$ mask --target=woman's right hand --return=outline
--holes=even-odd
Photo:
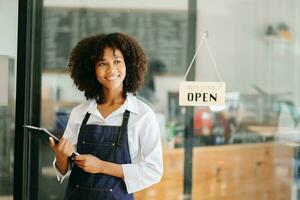
[[[61,138],[61,139],[58,144],[55,144],[54,139],[51,137],[49,137],[49,142],[50,146],[53,150],[55,153],[57,161],[58,160],[62,160],[60,161],[67,160],[75,151],[74,145],[69,140],[65,138]]]

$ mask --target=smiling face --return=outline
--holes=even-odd
[[[118,49],[113,49],[108,47],[104,49],[103,53],[103,57],[97,62],[96,63],[95,68],[97,80],[103,85],[104,91],[109,91],[118,92],[118,89],[121,93],[123,90],[123,80],[125,79],[126,73],[126,67],[124,59],[122,52]]]

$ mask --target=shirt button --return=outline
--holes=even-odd
[[[84,144],[85,144],[85,141],[81,142]]]

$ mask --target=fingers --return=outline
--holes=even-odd
[[[86,155],[79,155],[75,157],[75,162],[77,166],[87,172],[92,173],[101,173],[101,160],[98,158],[94,156],[89,154],[84,154]]]
[[[75,157],[74,161],[79,168],[83,169],[83,170],[88,172],[87,169],[89,168],[90,164],[89,165],[90,161],[89,159],[90,159],[88,154],[86,155],[79,155]]]
[[[84,166],[85,161],[86,159],[84,158],[87,158],[83,155],[78,155],[80,156],[75,156],[74,161],[77,165],[78,167],[83,168]]]
[[[72,144],[68,146],[67,150],[67,154],[70,156],[73,154],[74,150],[74,146]]]
[[[79,155],[75,157],[75,161],[81,161],[86,159],[87,155]]]
[[[51,137],[49,137],[49,144],[52,149],[55,147],[55,143],[53,138]]]
[[[70,156],[71,156],[75,149],[73,144],[70,142],[71,141],[65,138],[62,138],[58,144],[53,147],[55,152],[58,157],[66,159],[67,158]]]
[[[69,152],[69,156],[72,156],[75,152],[75,148],[73,144],[71,144],[70,147]],[[76,155],[76,154],[75,153],[75,155]]]
[[[68,140],[64,138],[62,138],[58,144],[58,150],[64,152],[65,152],[65,145],[68,144]]]
[[[85,163],[76,161],[75,162],[77,166],[85,171],[85,167],[86,167]]]
[[[88,160],[89,155],[77,155],[79,156],[75,156],[74,160],[77,165],[82,168],[82,166],[83,168]]]

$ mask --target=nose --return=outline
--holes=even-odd
[[[112,62],[113,63],[109,63],[106,68],[106,73],[111,73],[115,71],[116,71],[116,65]]]

